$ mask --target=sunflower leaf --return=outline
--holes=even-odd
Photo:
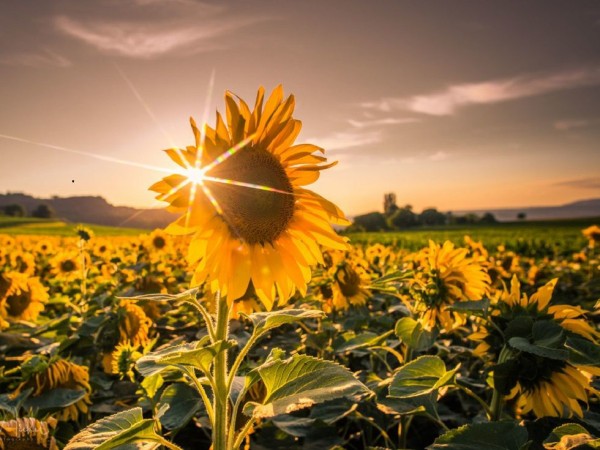
[[[447,371],[444,361],[440,357],[429,355],[424,355],[402,366],[395,374],[389,387],[389,396],[393,398],[410,398],[430,393],[444,386],[454,382],[454,377],[460,365],[457,365],[454,369]]]
[[[202,340],[170,347],[144,355],[136,362],[136,367],[141,374],[146,377],[159,373],[171,366],[192,366],[206,373],[210,371],[211,364],[215,356],[219,353],[234,346],[236,341],[220,341],[210,345],[206,345],[209,341],[208,336]]]
[[[183,428],[196,413],[201,410],[202,405],[202,401],[195,389],[184,383],[174,383],[167,387],[163,392],[160,399],[160,404],[169,406],[160,419],[161,424],[166,428],[170,430]]]
[[[150,449],[158,448],[158,443],[162,438],[155,433],[154,428],[154,421],[151,419],[143,419],[141,408],[133,408],[102,419],[85,428],[79,433],[72,438],[66,446],[64,450],[107,450],[117,448],[130,450],[139,448]]]
[[[251,402],[244,407],[244,413],[259,418],[272,417],[279,414],[285,414],[320,403],[337,398],[370,393],[369,389],[363,384],[346,368],[336,363],[304,355],[296,355],[287,359],[273,359],[256,368],[253,372],[257,373],[264,384],[266,389],[266,397],[262,404]]]
[[[526,428],[519,426],[516,422],[506,421],[466,425],[449,431],[436,439],[434,443],[426,449],[431,450],[453,449],[462,450],[479,450],[483,448],[490,450],[520,450],[527,447],[528,435]]]
[[[196,287],[177,294],[145,294],[136,296],[126,297],[116,297],[121,300],[150,301],[165,302],[183,300],[191,298],[195,296],[200,289]]]
[[[409,347],[418,352],[427,350],[434,344],[438,334],[436,330],[429,331],[425,330],[419,322],[409,317],[403,317],[397,321],[395,328],[396,335]]]
[[[325,313],[319,310],[297,309],[288,309],[286,310],[253,313],[249,315],[241,313],[246,318],[251,321],[254,327],[254,334],[260,335],[270,330],[281,326],[287,324],[298,322],[307,319],[315,319],[325,317]]]
[[[464,313],[468,313],[477,316],[487,317],[489,309],[490,303],[490,299],[480,299],[482,300],[465,301],[461,301],[448,306],[446,309],[449,310]]]
[[[587,445],[591,448],[600,448],[600,439],[595,438],[581,425],[573,423],[567,423],[553,429],[550,435],[544,440],[543,444],[545,449],[554,450],[568,450],[578,448],[586,448]]]
[[[557,360],[567,360],[569,357],[569,351],[565,349],[552,347],[543,346],[536,343],[531,343],[527,338],[519,337],[512,337],[508,342],[511,347],[521,351],[545,358]]]
[[[82,389],[77,389],[55,388],[41,394],[41,395],[33,397],[28,397],[23,403],[23,407],[44,410],[48,410],[61,409],[73,404],[85,397],[86,391]]]
[[[577,335],[569,335],[565,345],[569,352],[569,361],[574,364],[581,365],[600,366],[600,347],[592,342]]]

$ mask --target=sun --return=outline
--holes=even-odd
[[[190,167],[185,171],[184,176],[192,183],[198,185],[202,185],[205,179],[206,173],[206,169],[203,169],[195,167]]]

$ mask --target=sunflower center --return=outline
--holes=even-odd
[[[45,450],[50,448],[49,443],[45,445],[40,444],[35,436],[23,435],[25,436],[11,437],[2,437],[3,449],[6,450]]]
[[[74,270],[75,268],[75,264],[73,261],[69,260],[65,260],[60,263],[60,267],[63,272],[70,272]]]
[[[166,243],[165,239],[163,237],[159,236],[158,236],[153,239],[153,246],[157,249],[161,249],[165,247]]]
[[[251,184],[256,187],[248,187],[209,181],[205,182],[209,188],[223,212],[224,218],[232,234],[251,244],[273,243],[287,227],[294,214],[295,199],[293,193],[293,187],[281,163],[269,152],[263,149],[246,147],[222,162],[209,172],[210,176],[218,178]],[[290,194],[280,193],[265,188],[270,188],[280,191],[289,192]]]
[[[23,294],[9,296],[7,300],[7,313],[11,316],[15,317],[19,317],[27,308],[31,302],[31,297],[29,293],[21,293]]]
[[[360,290],[360,277],[356,272],[346,265],[340,267],[335,274],[335,278],[344,297],[349,298],[359,294]]]

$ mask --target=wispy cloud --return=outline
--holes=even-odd
[[[377,130],[372,131],[351,131],[337,132],[321,137],[307,139],[307,141],[323,148],[326,150],[344,150],[350,148],[372,144],[380,142],[382,138],[381,131]]]
[[[591,126],[600,123],[600,119],[595,118],[591,119],[567,119],[559,120],[554,122],[554,128],[560,131],[568,131],[572,129],[583,128]]]
[[[53,66],[54,67],[68,67],[72,65],[71,61],[65,57],[50,50],[44,50],[40,52],[27,52],[5,55],[0,58],[0,64],[14,66],[41,67]]]
[[[137,9],[145,13],[143,19],[134,17],[127,19],[103,18],[78,18],[64,15],[55,17],[53,21],[56,28],[65,34],[92,46],[106,53],[135,58],[151,58],[178,51],[193,53],[221,48],[225,45],[215,39],[235,30],[266,19],[263,17],[234,17],[222,7],[213,6],[187,0],[131,0]]]
[[[427,159],[429,159],[431,161],[442,161],[448,159],[449,155],[449,154],[443,151],[438,151],[434,153],[429,155]]]
[[[356,120],[352,119],[348,120],[349,124],[354,127],[360,129],[368,127],[372,127],[390,125],[395,125],[415,123],[420,122],[420,119],[414,118],[381,118],[383,119],[367,120]]]
[[[585,177],[581,178],[575,179],[559,182],[554,185],[581,189],[600,189],[600,177]]]
[[[595,67],[540,75],[531,75],[473,83],[457,84],[437,92],[405,98],[384,98],[376,102],[363,103],[364,107],[387,112],[400,110],[409,111],[436,116],[445,116],[454,114],[461,108],[473,105],[491,104],[549,93],[563,90],[600,84],[600,67]]]

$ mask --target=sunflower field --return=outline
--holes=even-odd
[[[336,232],[331,225],[349,223],[337,206],[307,188],[329,166],[321,148],[308,144],[294,144],[302,123],[293,118],[294,100],[278,87],[266,100],[262,87],[252,109],[241,99],[227,92],[225,118],[218,113],[215,127],[191,125],[196,142],[190,146],[165,151],[180,168],[150,187],[181,217],[166,229],[135,237],[101,237],[81,226],[73,237],[0,235],[0,450],[31,449],[277,449],[567,449],[600,448],[600,339],[598,305],[600,298],[600,227],[585,228],[578,244],[552,246],[533,240],[526,244],[506,238],[478,241],[467,236],[414,247],[365,235],[351,239]]]

